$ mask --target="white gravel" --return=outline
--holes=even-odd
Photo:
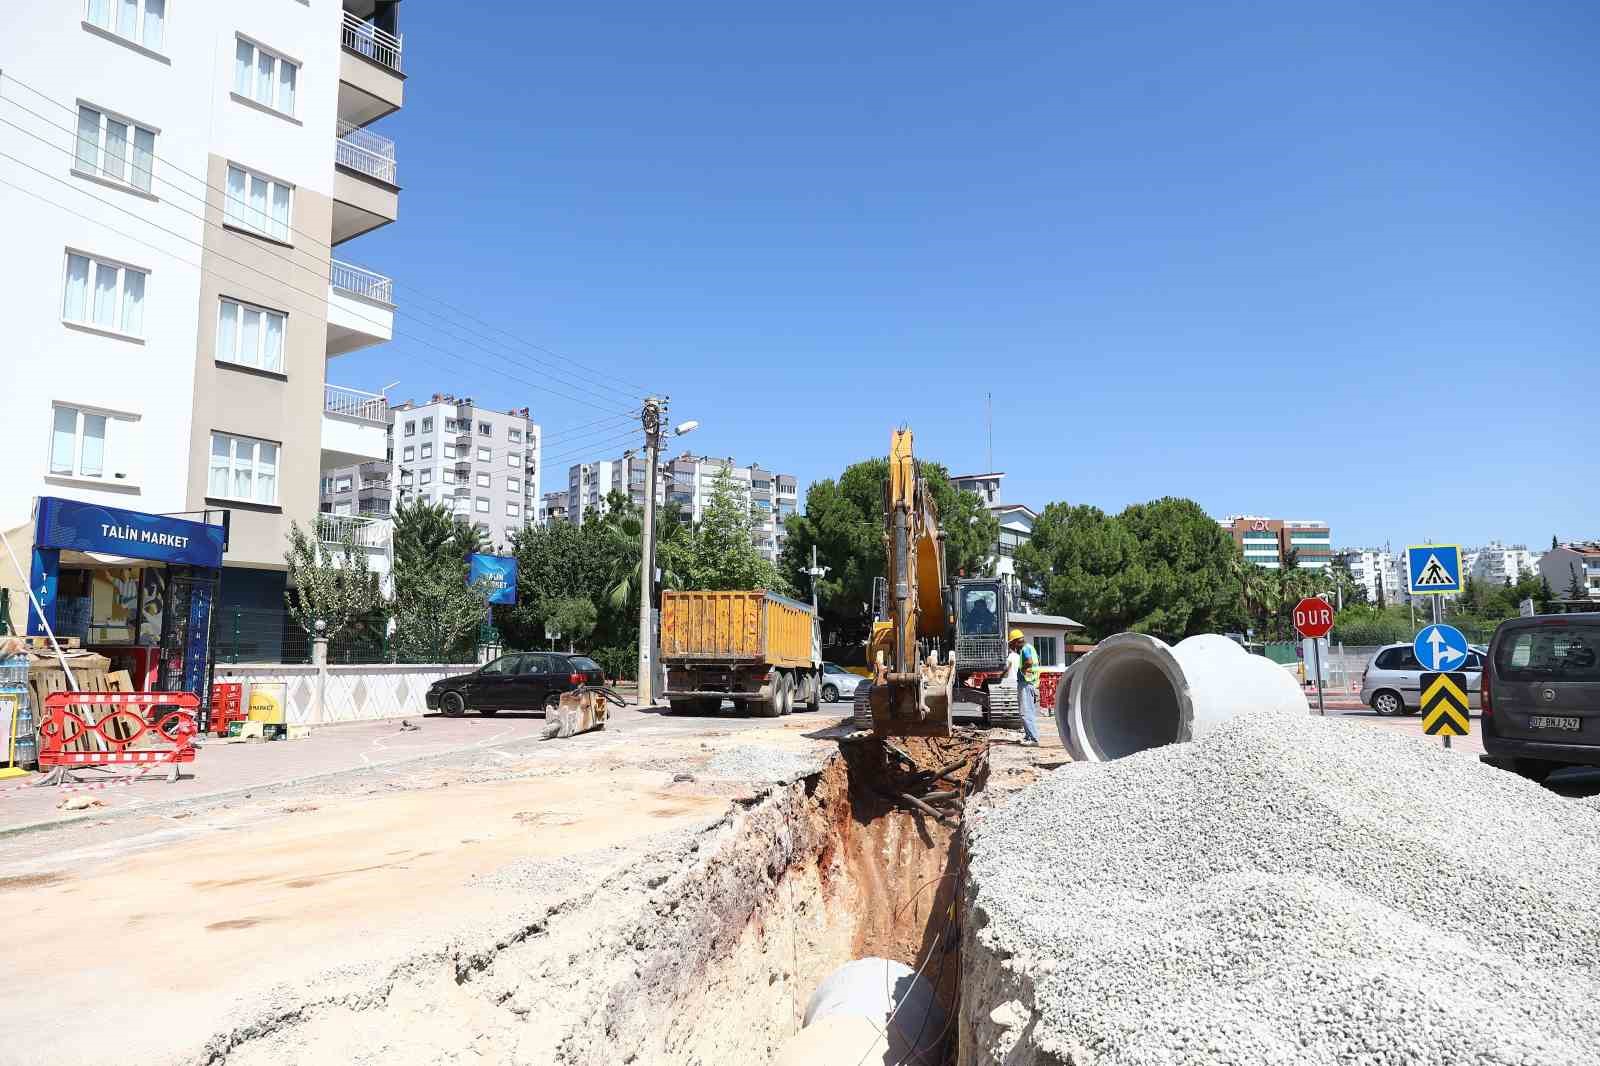
[[[1497,1064],[1594,1063],[1600,1042],[1600,808],[1563,798],[1434,743],[1332,720],[1273,716],[1233,723],[1201,742],[1158,749],[1112,763],[1066,766],[982,818],[973,835],[968,889],[977,945],[995,961],[994,1001],[1018,997],[1036,1017],[991,1042],[990,1054],[1021,1042],[1010,1063],[1178,1064],[1182,1063]]]
[[[787,783],[799,777],[819,772],[830,753],[826,749],[804,752],[751,745],[741,745],[716,754],[697,775],[708,778],[767,783]]]

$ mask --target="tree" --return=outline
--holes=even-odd
[[[567,641],[569,652],[576,644],[584,642],[594,631],[598,620],[598,613],[593,603],[586,598],[573,596],[560,598],[549,603],[544,610],[544,620],[547,633],[555,634]]]
[[[1558,538],[1554,533],[1551,540],[1551,550],[1555,550],[1559,547],[1559,543]]]
[[[312,637],[332,639],[373,610],[379,599],[375,580],[369,570],[365,554],[356,547],[353,530],[348,529],[338,550],[329,550],[292,521],[288,534],[289,546],[284,555],[287,567],[286,605],[295,622]]]
[[[1546,612],[1555,599],[1555,595],[1547,577],[1541,574],[1539,578],[1538,590],[1533,597],[1540,613]]]
[[[445,504],[401,501],[394,514],[394,598],[390,609],[395,623],[394,644],[401,655],[413,661],[447,661],[466,652],[480,623],[486,619],[487,582],[469,585],[467,555],[482,546],[481,535],[472,527],[456,519]]]
[[[739,492],[725,468],[714,481],[711,496],[687,552],[686,571],[683,575],[685,587],[693,589],[766,589],[786,594],[793,592],[790,584],[779,572],[775,564],[760,555],[751,538],[751,521],[746,500]]]
[[[1574,601],[1583,600],[1588,597],[1588,591],[1583,579],[1580,575],[1575,563],[1569,563],[1569,583],[1565,592],[1565,599]]]

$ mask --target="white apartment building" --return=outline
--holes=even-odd
[[[1403,602],[1403,583],[1393,555],[1388,549],[1344,549],[1336,554],[1336,558],[1344,563],[1357,584],[1365,590],[1367,603],[1376,605],[1381,599],[1385,604]]]
[[[418,405],[409,401],[390,408],[390,445],[396,499],[448,504],[457,518],[476,526],[497,549],[508,548],[512,532],[537,522],[542,495],[540,458],[541,430],[526,407],[504,412],[475,405],[473,399],[435,393],[429,402]]]
[[[20,550],[30,541],[30,500],[49,494],[149,513],[231,512],[219,603],[282,611],[287,529],[316,519],[321,469],[384,458],[383,398],[327,383],[333,358],[392,337],[394,309],[390,279],[344,261],[345,243],[398,217],[395,144],[367,127],[403,103],[402,48],[394,0],[206,0],[55,0],[7,5],[0,66],[0,150],[22,162],[7,164],[0,194],[6,253],[0,260],[0,322],[5,322],[10,449],[0,469],[0,525]]]
[[[726,470],[751,516],[753,542],[763,557],[775,561],[786,540],[784,521],[797,510],[798,486],[794,475],[775,473],[758,465],[736,466],[731,458],[719,459],[686,454],[661,462],[656,479],[656,501],[658,505],[677,504],[685,518],[697,524],[702,518],[719,475]],[[646,469],[642,458],[633,452],[614,460],[604,460],[570,466],[565,508],[568,521],[582,521],[586,514],[603,512],[606,498],[611,491],[625,492],[634,503],[643,506]],[[554,516],[555,510],[547,499],[546,513]]]
[[[1555,596],[1560,599],[1566,599],[1575,577],[1589,599],[1600,600],[1600,541],[1562,543],[1545,553],[1539,561],[1539,572],[1548,583]]]
[[[1030,599],[1016,574],[1015,555],[1018,548],[1030,539],[1037,513],[1025,505],[1001,503],[1000,484],[1005,475],[1003,471],[974,474],[952,475],[950,480],[957,489],[976,493],[1001,524],[994,555],[990,559],[992,573],[1006,580],[1013,603],[1019,610],[1029,605]]]
[[[1498,584],[1514,584],[1523,577],[1538,573],[1537,557],[1524,545],[1505,545],[1497,541],[1492,541],[1487,545],[1473,550],[1466,555],[1471,559],[1470,564],[1464,560],[1463,565],[1474,581]]]

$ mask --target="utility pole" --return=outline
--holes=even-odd
[[[638,704],[642,707],[653,705],[652,607],[655,561],[654,516],[655,479],[659,453],[661,428],[668,401],[651,396],[646,398],[640,415],[645,438],[644,454],[646,467],[642,534],[638,669]]]
[[[992,410],[992,392],[986,392],[986,416],[987,438],[987,462],[986,473],[994,472],[993,453]]]
[[[811,565],[805,572],[811,577],[812,599],[812,606],[814,611],[819,611],[818,594],[817,586],[819,578],[826,575],[828,568],[818,566],[816,545],[811,547]]]

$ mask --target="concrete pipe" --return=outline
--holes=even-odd
[[[776,1063],[812,1066],[856,1066],[863,1062],[888,1064],[923,1060],[917,1057],[931,1054],[945,1034],[946,1018],[935,997],[933,986],[905,964],[871,956],[841,965],[820,983],[807,1005],[802,1030],[783,1047]],[[861,1033],[879,1035],[878,1043],[862,1042]],[[843,1053],[837,1059],[830,1054],[835,1046]],[[867,1059],[861,1057],[870,1046]]]
[[[1273,712],[1309,714],[1309,708],[1301,688],[1287,670],[1265,658],[1251,654],[1233,640],[1212,633],[1190,637],[1173,646],[1144,634],[1124,633],[1108,638],[1066,672],[1057,691],[1056,723],[1063,745],[1077,761],[1105,762],[1157,746],[1196,739],[1235,716]]]

